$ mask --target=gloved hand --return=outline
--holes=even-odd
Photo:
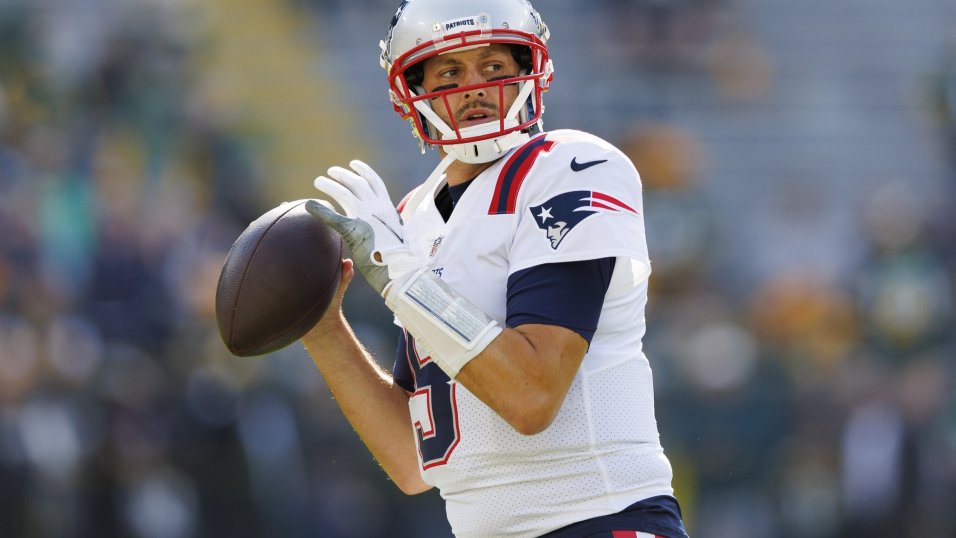
[[[383,294],[389,282],[417,269],[421,264],[411,253],[404,243],[404,230],[399,216],[379,175],[366,164],[358,160],[354,160],[349,163],[351,170],[336,166],[329,168],[326,176],[318,176],[313,183],[316,189],[328,196],[340,206],[345,215],[336,212],[328,202],[313,200],[308,201],[305,206],[307,211],[340,234],[351,249],[355,264],[369,283],[379,294]]]
[[[452,378],[456,377],[466,363],[482,352],[503,330],[497,322],[454,290],[428,269],[422,259],[414,256],[404,242],[404,231],[399,215],[393,206],[382,179],[367,165],[357,160],[350,162],[351,170],[333,166],[328,171],[328,177],[320,176],[314,182],[316,188],[333,199],[346,214],[337,213],[328,202],[313,200],[306,202],[306,209],[317,218],[338,232],[351,249],[356,265],[369,283],[380,295],[387,296],[385,302],[405,328],[414,334],[420,345],[430,350],[429,355]]]

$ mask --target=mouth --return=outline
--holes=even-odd
[[[460,128],[489,122],[497,120],[497,116],[491,109],[485,108],[472,108],[459,114],[457,118],[457,123]]]

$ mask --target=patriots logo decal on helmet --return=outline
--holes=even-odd
[[[609,213],[624,211],[637,214],[636,210],[616,198],[597,191],[570,191],[555,196],[540,205],[529,208],[539,228],[545,231],[548,238],[551,242],[551,247],[556,250],[562,241],[575,226],[588,217],[600,212]]]

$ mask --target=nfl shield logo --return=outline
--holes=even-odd
[[[442,242],[443,238],[443,236],[441,236],[434,240],[429,256],[433,258],[436,254]]]

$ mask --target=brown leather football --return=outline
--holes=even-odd
[[[306,200],[285,203],[269,211],[251,223],[235,242],[228,253],[221,272],[216,295],[216,316],[220,334],[227,348],[235,355],[244,357],[262,355],[281,349],[301,338],[317,323],[329,306],[340,282],[343,244],[341,236],[307,212],[304,206]]]

